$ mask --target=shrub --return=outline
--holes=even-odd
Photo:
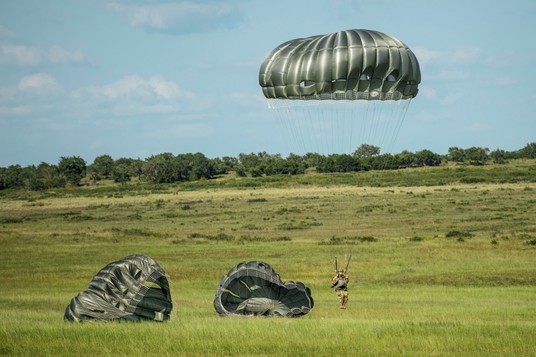
[[[469,232],[460,231],[456,230],[451,230],[453,231],[449,231],[445,236],[447,238],[461,238],[461,239],[465,238],[469,238],[473,237],[473,234]]]

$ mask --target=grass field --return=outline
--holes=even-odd
[[[144,355],[167,356],[330,356],[536,356],[536,182],[524,173],[536,170],[535,161],[505,167],[405,170],[385,173],[384,179],[376,172],[342,175],[308,175],[291,179],[277,178],[223,178],[215,181],[153,187],[139,185],[128,188],[108,185],[44,192],[10,192],[0,195],[0,355],[39,356],[140,356]],[[73,324],[63,322],[63,313],[71,298],[84,289],[95,274],[107,263],[137,252],[154,258],[169,274],[174,309],[169,323],[95,323]],[[257,318],[219,318],[212,305],[217,283],[230,268],[244,260],[261,260],[270,264],[284,279],[301,281],[311,288],[316,307],[307,315],[297,319]],[[352,252],[350,298],[348,310],[339,310],[337,298],[330,288],[333,257]]]

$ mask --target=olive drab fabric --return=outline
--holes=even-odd
[[[410,99],[416,96],[421,77],[419,64],[414,54],[404,43],[393,37],[378,31],[354,29],[323,35],[295,39],[284,43],[275,48],[262,63],[259,73],[259,83],[266,98],[319,100],[320,99],[345,100],[391,100]]]
[[[129,256],[109,264],[99,271],[94,277],[87,288],[72,299],[65,312],[64,320],[77,322],[88,321],[107,321],[118,320],[141,321],[168,321],[172,310],[172,303],[168,280],[165,271],[150,257],[139,254]]]
[[[277,273],[266,262],[251,261],[240,263],[231,269],[221,280],[217,287],[214,302],[215,309],[221,316],[232,315],[253,315],[287,317],[297,317],[309,313],[314,304],[310,289],[300,282],[287,281],[283,283]]]

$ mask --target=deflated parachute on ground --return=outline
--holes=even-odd
[[[391,100],[410,99],[416,96],[421,78],[419,64],[413,52],[403,43],[397,39],[378,31],[355,29],[323,35],[295,39],[281,44],[268,55],[260,67],[259,82],[266,98],[289,99],[376,100]]]
[[[171,295],[166,274],[162,268],[150,257],[140,254],[128,256],[120,260],[111,263],[98,272],[90,283],[87,289],[72,299],[65,312],[64,320],[80,322],[89,320],[104,321],[118,320],[141,321],[164,321],[169,320],[172,309]]]
[[[287,281],[283,283],[278,275],[267,263],[255,261],[240,263],[223,276],[217,288],[214,301],[214,307],[220,316],[231,315],[253,315],[272,316],[295,317],[307,314],[312,309],[314,304],[310,289],[300,282]]]

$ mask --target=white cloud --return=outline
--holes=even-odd
[[[78,63],[82,63],[88,61],[81,51],[69,51],[59,46],[54,46],[45,51],[38,47],[33,46],[6,44],[0,44],[0,64],[23,66],[33,66],[43,64],[55,64]]]
[[[92,86],[76,90],[72,94],[73,98],[82,100],[87,106],[91,103],[90,107],[97,108],[102,111],[119,116],[133,116],[150,113],[155,114],[168,114],[178,112],[182,104],[190,102],[196,98],[193,93],[182,90],[177,83],[167,80],[160,76],[152,76],[148,80],[136,75],[127,76],[115,82],[101,86]]]
[[[474,47],[465,47],[467,48],[458,49],[452,52],[448,52],[446,58],[450,57],[449,63],[456,65],[463,64],[473,64],[478,62],[481,58],[481,52],[480,48]]]
[[[17,89],[13,87],[0,87],[0,100],[9,100],[14,99],[17,93]]]
[[[159,76],[154,76],[147,80],[135,75],[127,76],[113,83],[102,86],[93,86],[81,89],[74,93],[74,97],[81,97],[89,95],[95,98],[107,99],[111,101],[131,99],[131,100],[150,101],[167,101],[181,98],[182,97],[191,98],[194,94],[184,91],[182,91],[176,83],[166,80]]]
[[[439,103],[444,106],[449,106],[457,102],[462,96],[460,93],[449,93],[440,100]]]
[[[461,70],[459,69],[454,69],[450,70],[443,70],[433,74],[425,76],[427,80],[465,80],[470,78],[471,76],[470,72]]]
[[[20,81],[18,85],[18,90],[21,92],[36,94],[41,95],[50,94],[58,91],[61,87],[57,81],[52,75],[45,73],[37,73],[39,74],[30,75],[23,77]]]
[[[419,46],[415,46],[417,47],[412,48],[412,50],[415,54],[420,64],[427,64],[435,61],[440,58],[442,56],[441,52],[437,51],[431,50],[427,48]]]
[[[160,140],[164,138],[184,139],[189,138],[201,138],[208,137],[212,136],[215,132],[214,128],[205,124],[184,124],[180,125],[177,125],[163,129],[157,129],[145,132],[144,134],[147,138]]]
[[[488,131],[492,128],[491,127],[488,123],[476,122],[470,125],[468,129],[469,129],[470,132],[476,133],[480,133]]]
[[[174,98],[178,98],[181,94],[181,91],[176,83],[167,81],[162,78],[158,76],[152,76],[148,82],[151,87],[159,97],[170,100]],[[191,97],[191,93],[184,93],[187,97]]]
[[[435,89],[431,87],[427,86],[421,86],[419,89],[419,96],[423,96],[427,99],[430,100],[436,100],[437,98],[437,93]]]
[[[116,1],[108,3],[108,8],[112,10],[125,15],[133,26],[140,26],[152,31],[173,32],[184,32],[188,33],[212,31],[222,27],[233,27],[239,17],[234,8],[229,4],[217,2],[212,3],[187,1],[162,3],[143,5],[133,5]]]
[[[37,47],[21,45],[0,44],[0,64],[19,65],[24,66],[35,65],[41,62],[42,58],[41,50]]]
[[[10,30],[5,27],[1,25],[0,26],[0,39],[7,39],[15,37],[15,36]]]
[[[48,60],[52,63],[80,63],[86,61],[84,54],[80,51],[69,51],[59,46],[54,46],[49,48],[48,53]]]
[[[24,106],[19,106],[10,107],[4,106],[0,106],[0,117],[17,116],[24,115],[30,112],[30,110],[28,107]]]
[[[495,78],[494,81],[498,86],[504,87],[508,87],[516,84],[518,81],[517,79],[511,76],[505,75],[504,76],[500,76]]]
[[[482,60],[481,49],[477,47],[468,47],[460,48],[450,51],[438,51],[419,46],[417,46],[411,49],[415,54],[420,64],[437,64],[445,66],[452,66],[474,64]]]
[[[445,95],[439,94],[435,88],[428,86],[422,86],[419,90],[419,96],[421,96],[432,102],[437,103],[442,106],[448,106],[453,104],[459,100],[463,95],[460,93],[449,93]]]

